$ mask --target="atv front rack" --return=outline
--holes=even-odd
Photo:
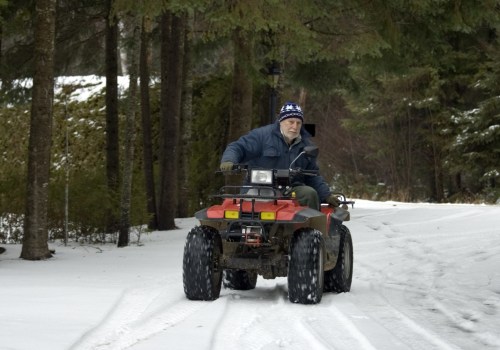
[[[228,198],[239,199],[254,199],[277,200],[285,200],[294,198],[290,195],[285,195],[277,189],[267,186],[251,186],[247,185],[241,186],[228,186],[230,185],[221,187],[218,194],[212,195],[211,194],[210,198],[220,198],[224,199]],[[255,193],[248,194],[252,189]],[[227,193],[230,191],[236,193]]]

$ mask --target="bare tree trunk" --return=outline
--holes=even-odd
[[[118,55],[117,51],[118,41],[118,31],[117,20],[113,15],[112,4],[112,0],[107,0],[106,4],[107,8],[106,27],[106,45],[105,49],[106,81],[106,171],[108,191],[111,200],[106,209],[108,213],[107,232],[116,232],[118,229],[118,222],[117,211],[113,209],[117,201],[119,190],[119,180],[120,176],[119,171],[119,130],[118,107],[118,84],[117,80],[118,70]]]
[[[160,149],[159,153],[160,175],[159,182],[160,180],[158,211],[158,229],[162,230],[175,225],[172,220],[168,221],[164,212],[166,206],[168,206],[168,199],[163,199],[167,191],[166,187],[168,182],[173,180],[168,172],[168,158],[172,156],[168,149],[167,141],[168,129],[170,127],[168,117],[168,106],[167,101],[168,95],[167,82],[168,68],[171,58],[169,55],[169,43],[171,43],[171,35],[172,15],[169,11],[162,15],[160,24],[161,28],[161,80],[160,103],[160,132],[159,137]]]
[[[148,226],[151,229],[157,229],[158,225],[157,220],[157,215],[156,197],[154,177],[153,166],[153,156],[151,116],[150,105],[149,82],[149,69],[151,57],[150,39],[151,29],[150,19],[144,16],[142,25],[141,42],[140,65],[140,80],[141,102],[142,129],[143,137],[143,162],[147,202],[147,210],[150,216],[150,220]]]
[[[36,21],[35,30],[35,72],[33,82],[28,165],[27,193],[23,244],[21,254],[21,258],[29,260],[49,259],[52,255],[48,248],[48,238],[47,215],[51,157],[52,125],[54,85],[54,53],[56,0],[37,0],[35,10]]]
[[[407,200],[409,201],[413,200],[413,176],[414,172],[413,165],[413,139],[414,131],[413,133],[412,114],[408,109],[406,114],[407,132],[407,136],[402,138],[406,140],[406,157],[405,161],[406,171],[404,175],[405,179],[405,189],[408,194]]]
[[[179,185],[178,217],[187,217],[191,215],[189,211],[189,200],[190,195],[189,182],[189,167],[190,149],[192,129],[192,103],[193,81],[193,75],[191,62],[192,58],[192,46],[193,24],[193,20],[192,16],[186,15],[185,22],[186,28],[184,36],[183,82],[181,117],[181,140],[179,148],[181,156],[179,163]]]
[[[162,54],[161,119],[161,147],[160,188],[158,227],[161,230],[175,229],[175,218],[178,200],[177,187],[178,173],[180,118],[182,83],[182,64],[184,27],[182,19],[175,15],[167,13],[162,18]]]
[[[299,99],[298,104],[300,105],[303,110],[307,110],[306,102],[307,98],[307,90],[303,87],[300,88]]]
[[[228,135],[228,142],[231,142],[250,131],[252,119],[252,93],[253,87],[251,75],[253,52],[253,44],[252,39],[241,30],[236,30],[233,37],[234,57],[232,91],[229,132]]]
[[[141,26],[141,18],[136,14],[132,21],[133,31],[133,37],[130,43],[130,53],[131,57],[128,69],[129,73],[129,93],[128,106],[126,114],[125,149],[124,166],[123,173],[120,212],[120,221],[118,243],[118,247],[123,247],[128,245],[129,241],[130,217],[132,190],[134,155],[136,134],[135,117],[137,102],[138,69],[140,50]]]
[[[230,113],[230,118],[228,136],[228,143],[236,140],[243,135],[249,132],[251,128],[252,116],[252,109],[253,87],[251,75],[253,54],[253,42],[249,35],[245,35],[244,31],[240,29],[233,34],[234,61]],[[240,185],[242,181],[241,176],[237,175],[230,175],[225,177],[226,185]]]
[[[3,23],[0,23],[0,78],[3,78],[3,68],[2,70],[3,64]]]
[[[443,202],[444,198],[443,170],[440,152],[438,149],[438,141],[437,143],[438,138],[435,133],[433,119],[431,115],[431,123],[430,127],[431,131],[432,153],[433,167],[433,175],[434,184],[432,187],[434,190],[434,194],[435,200],[439,203]]]

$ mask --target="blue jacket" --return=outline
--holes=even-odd
[[[270,169],[288,169],[291,162],[302,152],[304,147],[313,144],[310,134],[305,131],[303,127],[301,129],[301,140],[289,146],[286,142],[280,130],[279,121],[253,130],[228,145],[222,156],[222,162],[230,161],[236,164],[247,164],[251,167],[265,168]],[[304,176],[297,180],[306,185],[314,188],[317,192],[322,203],[330,194],[329,186],[322,177],[318,176]],[[319,170],[316,162],[316,158],[302,156],[295,162],[294,167],[299,167],[306,170]]]

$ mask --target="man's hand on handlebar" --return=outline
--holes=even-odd
[[[222,162],[220,165],[220,169],[222,172],[226,172],[234,170],[233,169],[234,163],[229,161],[225,162]]]
[[[326,200],[326,202],[330,205],[334,207],[339,207],[341,203],[339,199],[336,194],[331,194]]]

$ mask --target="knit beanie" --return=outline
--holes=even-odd
[[[293,102],[286,102],[282,107],[280,111],[279,118],[279,122],[281,122],[286,119],[291,118],[297,118],[301,120],[302,122],[304,121],[303,114],[301,107],[297,104]]]

